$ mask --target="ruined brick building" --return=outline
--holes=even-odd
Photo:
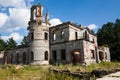
[[[13,50],[10,50],[2,52],[3,55],[4,53],[3,63],[18,64],[51,64],[60,63],[65,64],[69,63],[80,64],[85,64],[98,63],[102,61],[110,61],[110,55],[109,48],[107,47],[99,47],[97,43],[97,36],[92,33],[88,28],[84,28],[83,26],[74,24],[75,23],[67,22],[54,26],[50,27],[50,24],[48,20],[48,16],[47,12],[45,16],[43,14],[43,6],[39,5],[35,5],[31,7],[31,11],[30,20],[28,23],[28,32],[29,30],[28,37],[28,47],[21,48]],[[45,19],[43,18],[45,17]]]

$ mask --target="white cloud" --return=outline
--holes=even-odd
[[[29,9],[25,8],[9,8],[9,14],[11,15],[8,16],[4,14],[0,14],[2,15],[0,17],[3,17],[1,18],[0,19],[1,23],[0,21],[1,24],[0,25],[0,31],[6,30],[7,31],[11,32],[24,28],[26,28],[28,24],[27,24],[29,20],[30,16],[30,12]]]
[[[19,8],[20,7],[26,7],[25,1],[23,0],[0,0],[0,4],[5,7],[6,7],[10,6]]]
[[[23,38],[23,36],[18,33],[15,32],[10,35],[6,36],[1,36],[1,37],[3,40],[7,40],[12,37],[15,41],[21,41]]]
[[[53,26],[63,23],[62,22],[61,20],[57,18],[52,18],[54,19],[50,19],[49,23],[50,21],[52,27]]]
[[[31,2],[35,1],[33,0],[0,0],[0,5],[1,11],[2,11],[4,12],[0,12],[0,31],[2,35],[2,32],[7,32],[5,33],[11,32],[10,35],[8,35],[2,36],[2,39],[7,40],[9,38],[14,37],[12,38],[18,42],[20,42],[22,39],[23,37],[24,36],[19,33],[18,33],[14,31],[19,31],[20,33],[20,30],[26,30],[27,26],[28,26],[28,22],[30,18],[30,10],[31,9],[27,8],[31,6]],[[27,32],[23,32],[23,34],[25,33]]]
[[[0,13],[0,28],[3,27],[3,26],[6,22],[8,18],[8,16],[4,13]]]
[[[92,30],[97,28],[99,27],[94,24],[91,24],[87,26],[90,30]]]

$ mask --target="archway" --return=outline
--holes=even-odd
[[[34,54],[35,53],[31,52],[31,61],[35,60],[34,59]]]
[[[45,51],[45,55],[44,53],[45,57],[45,60],[48,60],[48,51]]]
[[[22,57],[23,64],[26,64],[26,54],[27,53],[23,52]]]
[[[81,62],[81,55],[80,50],[73,50],[71,53],[71,62],[74,64],[80,64]]]

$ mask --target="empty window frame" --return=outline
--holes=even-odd
[[[22,57],[23,64],[27,63],[26,62],[26,54],[27,53],[23,52]]]
[[[52,55],[53,59],[54,60],[56,61],[57,59],[57,54],[56,50],[54,50],[52,51],[53,57]]]
[[[16,58],[17,64],[19,64],[19,53],[17,53]]]
[[[65,49],[61,49],[61,60],[66,60],[66,50]]]
[[[32,31],[31,36],[31,40],[35,39],[34,38],[34,33]]]
[[[45,55],[45,60],[48,60],[48,51],[45,51],[44,57]]]
[[[63,29],[60,34],[62,40],[64,37],[65,31]]]
[[[76,41],[78,38],[78,34],[79,33],[75,32],[75,37]]]
[[[95,58],[94,50],[91,50],[91,58],[95,59],[93,58]]]
[[[56,33],[53,33],[53,41],[57,40],[56,39]]]
[[[44,35],[45,40],[48,40],[48,33],[45,32]]]
[[[35,53],[31,52],[31,61],[35,60],[34,59],[34,54]]]

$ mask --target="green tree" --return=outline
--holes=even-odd
[[[21,43],[21,46],[25,47],[28,46],[27,37],[28,36],[24,36],[24,37]]]
[[[5,50],[6,46],[6,42],[2,39],[0,39],[0,51],[1,51]]]
[[[11,37],[11,39],[10,37],[8,41],[7,42],[7,48],[5,48],[9,50],[10,49],[16,49],[17,48],[17,44],[15,40]]]
[[[101,46],[107,44],[109,46],[111,54],[111,59],[114,60],[120,60],[120,19],[117,19],[115,23],[109,22],[108,23],[103,25],[101,29],[99,29],[97,33],[98,41],[99,46]]]

